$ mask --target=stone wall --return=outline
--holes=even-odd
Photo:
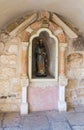
[[[11,39],[12,40],[8,41],[7,42],[8,38],[6,40],[7,35],[4,33],[1,34],[0,49],[0,111],[19,111],[20,108],[19,107],[21,100],[21,88],[20,81],[19,68],[18,70],[19,66],[19,39],[15,38],[11,38]]]
[[[66,56],[67,60],[67,76],[69,80],[68,79],[68,84],[66,88],[66,100],[68,104],[69,108],[70,106],[73,107],[74,107],[78,105],[84,106],[84,48],[83,50],[84,46],[84,40],[83,36],[79,36],[77,39],[73,40],[73,41],[69,39],[69,42],[67,50],[67,58]]]

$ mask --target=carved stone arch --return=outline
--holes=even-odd
[[[50,50],[51,48],[50,53],[50,60],[51,62],[52,60],[52,65],[50,61],[50,69],[49,67],[51,73],[54,78],[53,79],[51,78],[47,79],[43,79],[43,80],[48,81],[48,80],[51,81],[49,80],[56,81],[58,80],[58,40],[56,36],[54,36],[52,32],[47,28],[40,28],[35,34],[30,37],[28,49],[30,50],[28,50],[29,54],[29,57],[28,55],[29,63],[28,61],[29,65],[28,64],[29,68],[28,66],[29,77],[30,81],[36,81],[36,80],[32,78],[32,49],[33,39],[37,37],[39,37],[42,32],[47,32],[50,38],[53,39],[54,43],[49,43],[48,46]],[[42,81],[42,79],[40,80]],[[39,79],[38,81],[40,81]],[[56,66],[53,66],[54,65]]]

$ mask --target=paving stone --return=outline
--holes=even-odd
[[[76,107],[75,108],[75,112],[84,112],[84,106],[78,106]]]
[[[73,126],[73,128],[72,126],[73,130],[84,130],[84,126]]]
[[[60,112],[61,113],[54,111],[47,111],[46,114],[48,118],[49,121],[52,122],[62,121],[66,121],[66,119],[63,112],[62,113]]]
[[[0,113],[0,127],[2,127],[2,122],[4,114],[2,113]]]
[[[3,130],[3,128],[0,128],[0,130]]]
[[[8,128],[4,128],[4,130],[22,130],[22,128],[14,127],[10,127]]]
[[[7,113],[4,118],[3,123],[3,127],[18,127],[16,126],[21,127],[20,117],[18,113]]]
[[[32,130],[50,130],[48,121],[46,117],[44,116],[34,116],[30,117],[29,123]]]
[[[78,113],[74,112],[72,113],[67,113],[66,117],[71,125],[84,125],[84,113]]]
[[[53,130],[72,130],[68,124],[69,123],[63,122],[58,122],[54,123],[53,121],[52,126]]]

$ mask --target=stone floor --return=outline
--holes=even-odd
[[[54,110],[52,111],[35,112],[29,113],[29,115],[24,115],[22,116],[18,113],[0,113],[0,130],[84,130],[84,107],[77,107],[74,111],[64,112],[60,112],[60,113]]]

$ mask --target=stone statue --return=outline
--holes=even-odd
[[[43,39],[39,39],[39,41],[36,46],[35,50],[36,64],[36,76],[40,77],[44,77],[47,76],[47,62],[48,58],[47,57],[47,53],[46,48],[43,42]]]

